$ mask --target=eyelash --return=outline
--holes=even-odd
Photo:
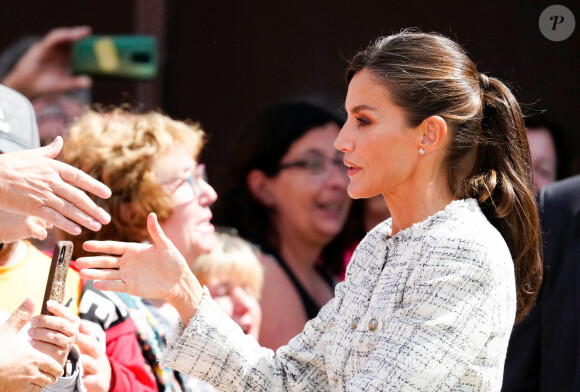
[[[358,125],[361,127],[367,126],[371,123],[368,120],[363,117],[355,117],[358,122]]]

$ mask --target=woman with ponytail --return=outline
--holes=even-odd
[[[147,297],[163,296],[178,309],[183,323],[164,356],[165,364],[205,380],[225,391],[499,391],[508,341],[513,324],[523,319],[533,303],[541,282],[540,243],[538,221],[531,184],[530,159],[521,110],[508,88],[496,79],[481,74],[459,45],[440,35],[407,31],[377,40],[354,57],[347,70],[348,90],[345,106],[348,117],[334,144],[343,153],[350,180],[348,192],[354,199],[383,195],[393,216],[370,231],[357,248],[348,267],[345,281],[336,287],[335,296],[305,328],[303,332],[275,353],[259,347],[219,311],[206,289],[202,288],[151,215],[148,224],[154,245],[87,242],[84,247],[89,251],[110,253],[115,256],[95,256],[78,260],[85,278],[102,280],[96,284],[100,289],[124,291]]]

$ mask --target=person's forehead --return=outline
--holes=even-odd
[[[171,177],[177,174],[188,171],[194,168],[197,164],[193,157],[182,148],[178,146],[174,146],[167,154],[158,157],[153,166],[153,169],[160,178]]]

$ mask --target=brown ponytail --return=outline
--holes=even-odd
[[[405,111],[409,125],[416,128],[428,116],[439,115],[446,120],[451,137],[445,162],[448,169],[450,186],[457,196],[462,198],[471,197],[476,198],[489,221],[495,226],[505,239],[514,261],[517,295],[516,324],[526,316],[533,304],[541,283],[542,267],[540,256],[540,229],[531,180],[531,162],[521,109],[510,90],[498,80],[479,73],[473,63],[459,45],[444,36],[406,30],[398,34],[380,38],[353,57],[347,72],[348,82],[359,70],[368,69],[387,88],[394,103]]]
[[[482,125],[482,140],[477,145],[476,161],[472,173],[459,184],[458,192],[461,196],[477,198],[484,213],[488,219],[500,232],[506,241],[514,261],[517,295],[517,310],[516,323],[520,322],[529,311],[539,290],[542,278],[542,264],[539,255],[541,241],[538,216],[534,197],[530,170],[531,160],[522,113],[519,105],[510,90],[499,80],[480,73],[483,106]]]

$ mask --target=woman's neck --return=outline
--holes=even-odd
[[[277,250],[286,263],[294,270],[313,270],[316,262],[325,245],[305,238],[297,233],[282,230],[278,232],[280,234]]]
[[[405,189],[400,190],[391,194],[385,194],[384,196],[392,216],[392,235],[396,235],[400,231],[404,230],[416,223],[424,220],[445,208],[455,198],[448,184],[447,176],[442,174],[435,177],[430,181],[426,180],[421,182],[421,186],[409,186]]]

